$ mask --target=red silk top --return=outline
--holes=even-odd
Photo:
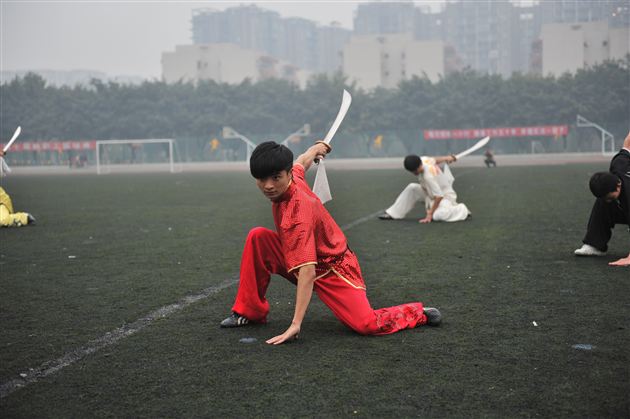
[[[286,191],[277,201],[273,202],[273,214],[275,225],[281,241],[286,265],[289,272],[308,264],[327,265],[343,255],[347,248],[347,242],[344,234],[318,198],[311,190],[305,180],[304,166],[296,163],[293,167],[293,180]]]
[[[332,272],[338,277],[355,289],[366,289],[356,257],[347,245],[346,237],[318,198],[311,190],[305,180],[304,166],[296,163],[293,167],[293,180],[286,191],[278,200],[273,202],[272,208],[275,225],[281,241],[287,270],[297,275],[297,269],[303,266],[311,264],[316,265],[316,279],[323,277]]]

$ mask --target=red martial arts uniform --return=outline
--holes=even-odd
[[[321,299],[341,322],[360,334],[373,335],[390,334],[406,328],[411,328],[427,323],[422,303],[418,302],[375,310],[371,307],[366,295],[366,288],[356,256],[348,247],[345,236],[332,217],[306,183],[304,167],[296,163],[293,167],[293,180],[286,191],[278,200],[273,202],[273,215],[277,233],[266,228],[258,227],[251,230],[246,240],[241,263],[239,288],[232,310],[254,322],[264,323],[269,310],[269,304],[265,297],[271,274],[279,274],[295,284],[299,268],[310,264],[315,265],[316,275],[314,290]]]

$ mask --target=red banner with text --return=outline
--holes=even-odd
[[[552,125],[550,126],[537,126],[515,127],[486,128],[472,129],[433,130],[424,130],[424,140],[471,139],[476,139],[488,136],[493,138],[510,137],[524,137],[543,136],[556,137],[563,136],[568,134],[568,125]]]
[[[71,150],[74,151],[96,150],[96,140],[85,140],[83,141],[21,141],[17,141],[10,146],[8,152],[14,152],[33,151],[37,152],[42,151],[53,151],[62,152]],[[4,147],[4,144],[1,144],[0,147]]]

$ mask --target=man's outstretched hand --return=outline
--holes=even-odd
[[[619,260],[612,262],[609,263],[610,266],[630,266],[630,253],[627,257],[619,259]]]
[[[298,335],[300,331],[300,326],[296,325],[292,323],[286,331],[282,334],[274,337],[266,341],[267,344],[278,345],[290,340],[294,340],[298,338]]]

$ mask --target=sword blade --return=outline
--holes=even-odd
[[[21,132],[21,126],[18,126],[13,135],[10,141],[4,146],[3,151],[3,152],[7,152],[7,151],[20,134]]]
[[[490,138],[491,137],[487,136],[479,141],[474,145],[468,149],[460,153],[455,156],[457,160],[458,160],[463,157],[468,155],[484,146],[489,142]]]
[[[328,145],[336,133],[341,123],[345,117],[352,101],[352,97],[348,91],[344,90],[343,92],[342,101],[339,111],[330,129],[323,140]]]
[[[319,163],[314,184],[313,191],[318,197],[323,204],[331,200],[332,198],[327,178],[324,164],[317,159],[315,159],[315,163]],[[352,98],[349,92],[344,89],[340,108],[336,117],[330,129],[323,140],[324,143],[329,144],[336,133],[348,110],[352,101]]]

